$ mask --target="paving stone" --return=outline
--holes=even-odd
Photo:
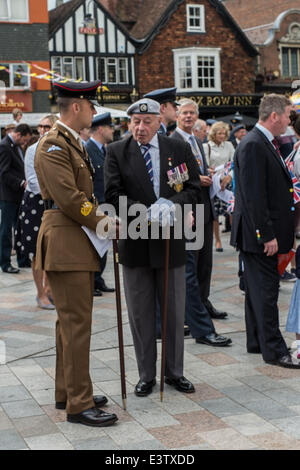
[[[14,425],[22,437],[27,437],[52,434],[60,432],[59,431],[56,425],[46,416],[35,416],[33,417],[28,417],[24,418],[14,419],[13,420]]]
[[[230,399],[225,397],[226,398],[222,398],[213,400],[209,400],[201,402],[201,406],[209,411],[213,414],[219,417],[223,417],[228,416],[239,414],[244,414],[248,411],[244,407]]]
[[[2,403],[2,406],[4,410],[10,418],[19,418],[35,416],[44,414],[44,412],[38,404],[32,399],[17,401],[12,402]]]
[[[247,409],[256,414],[264,419],[268,420],[275,419],[286,418],[295,415],[289,408],[278,403],[270,399],[265,398],[265,399],[250,402],[244,405]]]
[[[256,443],[254,443],[250,440],[243,436],[233,429],[227,428],[228,429],[216,430],[218,431],[201,432],[199,435],[203,440],[212,445],[217,449],[228,450],[250,450],[256,448]]]
[[[234,401],[240,404],[245,404],[253,401],[260,400],[264,398],[264,395],[259,392],[254,390],[247,386],[240,386],[236,387],[230,387],[221,389],[221,391],[225,395],[232,399]]]
[[[287,418],[279,419],[274,419],[271,421],[273,425],[279,428],[280,430],[289,435],[294,439],[300,439],[300,416],[296,416]]]
[[[243,435],[248,436],[277,431],[277,428],[268,422],[253,413],[249,413],[247,414],[230,416],[222,418],[222,421],[228,425],[229,427],[233,428]]]
[[[8,417],[6,413],[4,412],[2,408],[1,407],[0,416],[0,431],[13,428],[13,426],[12,422]]]
[[[151,430],[147,431],[139,424],[134,422],[120,423],[118,422],[113,426],[105,428],[105,432],[115,441],[117,445],[126,445],[131,443],[144,441],[152,439]]]
[[[286,383],[281,383],[280,381],[274,380],[270,378],[263,375],[256,375],[258,376],[253,375],[255,376],[245,377],[241,377],[239,380],[243,383],[249,386],[258,391],[263,392],[267,390],[271,390],[284,388],[286,385]]]
[[[251,436],[251,441],[261,448],[267,450],[300,450],[300,441],[292,438],[288,435],[282,432],[274,432],[272,433],[267,433]]]
[[[24,441],[20,436],[16,430],[12,429],[8,429],[4,430],[0,430],[0,450],[22,450],[29,449]]]
[[[72,442],[74,449],[79,450],[117,450],[121,448],[110,438],[106,436],[104,436],[96,439],[80,440],[76,440]],[[132,448],[131,446],[130,449]]]
[[[300,393],[296,391],[283,388],[279,388],[281,389],[269,390],[264,391],[265,395],[271,398],[275,401],[280,403],[286,406],[298,405],[300,402]]]
[[[30,399],[31,397],[25,387],[21,385],[16,385],[18,386],[0,387],[0,403],[4,403],[5,402],[21,400]]]
[[[173,449],[177,449],[181,447],[192,445],[196,445],[197,446],[204,443],[204,440],[200,437],[198,427],[190,425],[178,425],[174,426],[156,428],[153,428],[149,430],[156,440],[157,439],[160,443],[167,448]]]
[[[25,441],[31,450],[70,450],[74,449],[74,448],[61,432],[54,434],[50,434],[42,436],[37,436],[25,438]]]

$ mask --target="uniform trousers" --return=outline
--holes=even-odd
[[[278,306],[279,284],[278,261],[277,255],[268,257],[264,254],[260,254],[245,252],[241,250],[241,254],[244,265],[245,297],[245,313],[246,327],[247,351],[251,353],[262,353],[264,361],[273,361],[287,354],[288,350],[279,328],[279,317]]]
[[[47,276],[53,295],[58,317],[56,324],[56,365],[55,388],[55,401],[60,402],[66,402],[66,412],[72,414],[79,413],[94,406],[92,381],[89,372],[89,364],[91,329],[93,300],[94,272],[85,272],[77,271],[69,272],[47,271]]]
[[[149,382],[156,377],[156,362],[157,358],[156,337],[156,299],[158,298],[161,315],[163,318],[164,274],[164,269],[155,269],[148,267],[132,267],[123,266],[124,288],[128,311],[129,321],[133,339],[137,361],[140,379]],[[166,343],[166,353],[165,376],[172,378],[178,378],[183,376],[184,338],[183,332],[184,328],[185,300],[185,266],[169,269],[168,280]]]

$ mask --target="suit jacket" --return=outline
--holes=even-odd
[[[96,205],[91,202],[93,191],[92,169],[86,150],[81,148],[72,134],[64,127],[57,123],[39,143],[35,158],[35,167],[43,200],[53,200],[59,209],[44,210],[42,222],[38,236],[36,258],[37,269],[43,269],[47,271],[99,271],[99,258],[96,251],[81,226],[85,225],[94,231],[99,221],[103,220],[104,216],[96,214]]]
[[[94,193],[99,203],[104,203],[104,167],[105,155],[93,141],[89,139],[86,145],[86,149],[91,160],[95,171],[94,176]]]
[[[119,197],[127,195],[127,203],[126,212],[135,203],[140,203],[149,208],[157,199],[148,174],[144,160],[137,142],[131,137],[108,145],[104,170],[105,190],[105,198],[106,202],[113,204],[119,214]],[[199,171],[189,145],[158,135],[160,154],[160,196],[181,205],[197,203],[201,197],[201,189],[199,179]],[[120,263],[130,267],[145,266],[156,268],[164,268],[165,239],[140,239],[135,240],[128,238],[119,242]],[[182,191],[177,192],[168,185],[167,171],[181,164],[186,163],[189,175],[189,180],[184,182]],[[170,238],[170,267],[184,266],[186,259],[184,238],[176,239]]]
[[[210,187],[201,186],[202,194],[202,202],[204,205],[204,223],[206,224],[211,220],[215,218],[215,212],[213,203],[210,197]],[[204,169],[203,172],[204,175],[208,175],[208,167],[203,146],[201,141],[198,137],[194,136],[202,155]],[[185,142],[184,138],[180,133],[175,130],[173,134],[169,137],[172,138],[177,139]]]
[[[245,251],[257,253],[262,253],[264,249],[264,243],[276,238],[279,246],[279,253],[286,253],[292,248],[294,240],[294,216],[293,187],[289,172],[281,160],[273,146],[261,131],[255,127],[243,138],[236,151],[234,159],[235,183],[235,206],[231,234],[231,244]]]
[[[0,201],[6,201],[13,202],[20,204],[25,189],[21,186],[22,181],[25,181],[24,163],[18,151],[18,146],[14,144],[7,135],[0,143]]]

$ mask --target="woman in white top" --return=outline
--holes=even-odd
[[[42,216],[44,209],[44,204],[40,193],[40,189],[36,173],[34,167],[34,161],[37,148],[39,141],[27,148],[24,161],[25,167],[25,173],[27,185],[23,197],[20,208],[18,220],[15,234],[16,240],[16,248],[20,253],[25,254],[32,260],[31,264],[33,277],[36,286],[37,292],[36,300],[39,307],[43,309],[52,310],[55,308],[52,302],[49,298],[50,290],[45,273],[42,271],[35,269],[35,257],[37,238]],[[38,130],[40,137],[49,131],[58,118],[54,115],[46,115],[40,122],[38,126]]]
[[[208,136],[208,143],[203,144],[204,149],[207,161],[210,168],[213,169],[221,165],[223,165],[233,160],[234,153],[235,151],[232,143],[227,140],[229,137],[230,132],[229,127],[225,122],[216,122],[211,126]],[[216,243],[216,251],[221,252],[223,251],[220,236],[218,215],[227,215],[227,204],[219,199],[217,196],[214,199],[215,210],[217,216],[214,222],[214,232]],[[224,177],[221,183],[221,189],[224,189],[232,183],[232,171],[226,176]]]

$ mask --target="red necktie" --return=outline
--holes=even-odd
[[[275,137],[272,141],[272,145],[273,144],[275,148],[277,153],[278,153],[279,157],[282,158],[281,155],[277,139]]]

